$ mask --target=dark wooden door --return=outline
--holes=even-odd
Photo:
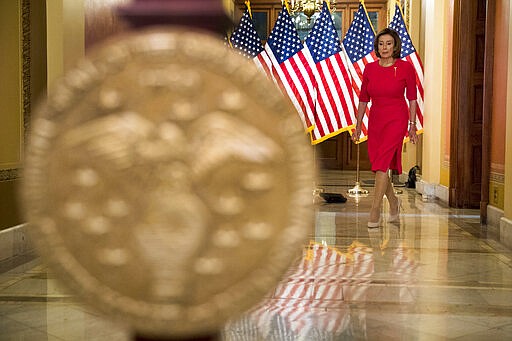
[[[454,31],[454,65],[452,111],[450,177],[450,202],[451,206],[462,208],[480,208],[482,180],[482,125],[483,119],[485,55],[486,19],[486,0],[457,0],[455,4]]]
[[[352,142],[348,132],[344,132],[315,146],[316,152],[316,158],[319,164],[322,169],[351,170],[357,170],[357,145]],[[364,142],[359,145],[360,158],[359,162],[360,166],[360,170],[371,170],[371,165],[368,157],[367,144],[368,143]]]

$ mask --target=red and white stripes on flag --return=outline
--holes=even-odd
[[[272,72],[272,61],[264,49],[263,51],[256,56],[253,60],[256,65],[261,71],[265,72],[269,78],[269,79],[273,79]]]
[[[352,81],[341,52],[341,47],[336,29],[334,25],[328,5],[324,1],[322,10],[305,42],[305,54],[314,66],[313,71],[317,87],[315,109],[315,125],[311,134],[312,144],[317,144],[344,131],[348,130],[356,124],[355,117],[356,110],[352,88]]]
[[[412,64],[416,73],[417,97],[417,102],[416,123],[417,133],[419,134],[423,132],[424,106],[423,70],[423,66],[420,58],[415,48],[414,47],[406,26],[403,17],[401,9],[397,1],[395,5],[395,13],[393,18],[388,27],[394,30],[399,34],[402,44],[401,59],[408,61]]]
[[[352,87],[357,106],[363,77],[363,73],[365,65],[378,59],[374,52],[373,44],[375,37],[375,33],[363,3],[361,3],[347,32],[342,42],[342,52],[344,55],[348,69],[352,78]],[[359,142],[364,142],[367,138],[368,117],[371,105],[370,102],[367,107],[366,113],[363,118],[361,134]]]
[[[293,21],[284,5],[265,45],[265,49],[272,63],[272,74],[275,81],[279,85],[283,92],[287,94],[298,112],[306,130],[310,131],[314,128],[315,120],[315,108],[316,86],[311,63],[306,57],[304,53],[304,47],[301,42]]]

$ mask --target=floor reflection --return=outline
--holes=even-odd
[[[304,251],[302,258],[283,279],[272,295],[246,314],[243,318],[231,322],[225,327],[225,340],[241,340],[240,336],[244,334],[244,340],[330,340],[342,337],[364,338],[366,328],[364,310],[352,310],[346,302],[365,302],[367,289],[374,271],[373,249],[362,243],[355,241],[344,250],[325,244],[321,244],[311,241]]]
[[[302,340],[306,341],[365,340],[512,340],[512,252],[497,241],[495,229],[480,225],[478,210],[457,210],[437,201],[425,201],[414,190],[404,189],[401,197],[404,208],[399,223],[387,223],[389,209],[385,199],[382,213],[385,221],[381,228],[371,229],[366,228],[372,187],[366,187],[371,191],[368,197],[349,198],[346,203],[329,204],[317,201],[315,224],[301,255],[273,291],[247,313],[229,322],[222,332],[224,339],[230,341]],[[63,289],[55,277],[34,254],[23,258],[0,263],[0,340],[108,340],[130,340],[131,333],[125,326],[114,324],[79,303]],[[324,172],[318,182],[323,190],[343,194],[354,185],[355,173]],[[363,174],[362,179],[371,179],[371,174]]]

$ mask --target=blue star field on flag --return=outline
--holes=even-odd
[[[328,58],[333,55],[341,51],[341,46],[339,40],[328,6],[326,2],[324,2],[322,11],[309,35],[306,37],[306,43],[310,51],[315,63],[317,63]]]
[[[388,27],[396,31],[399,35],[402,43],[401,58],[403,58],[415,52],[416,51],[412,43],[412,41],[408,32],[399,7],[397,3],[395,6],[395,13],[393,18]]]
[[[283,5],[283,9],[279,14],[278,18],[272,31],[267,41],[267,45],[271,48],[278,63],[282,63],[299,52],[303,47],[296,29],[291,17],[285,7]]]
[[[246,10],[243,15],[237,28],[231,36],[231,42],[234,48],[238,49],[242,55],[247,57],[254,58],[264,50],[261,40],[258,35],[253,22],[251,18],[248,10]]]
[[[373,43],[375,38],[375,34],[363,6],[360,3],[359,8],[347,33],[343,41],[346,51],[351,63],[353,63],[359,60],[368,54],[373,50]]]

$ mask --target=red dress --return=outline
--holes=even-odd
[[[402,172],[401,155],[403,139],[407,132],[409,116],[408,104],[405,99],[404,92],[409,100],[417,100],[415,73],[413,67],[409,62],[397,59],[393,65],[385,67],[381,66],[378,61],[367,64],[364,71],[360,94],[359,98],[360,102],[371,102],[371,106],[368,121],[368,152],[373,171],[381,171],[385,172],[389,169],[397,170],[400,175]]]

